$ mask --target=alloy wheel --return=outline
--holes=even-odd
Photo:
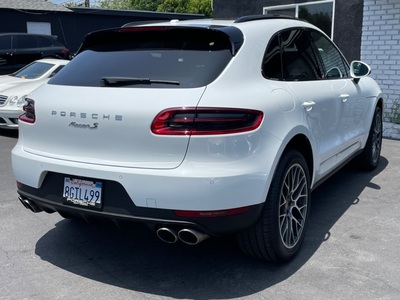
[[[381,150],[382,138],[382,120],[381,115],[380,113],[376,113],[376,115],[373,129],[372,142],[372,158],[373,162],[376,162],[379,158]]]
[[[300,164],[293,164],[288,170],[285,176],[281,189],[279,211],[279,225],[281,241],[287,248],[291,248],[295,247],[301,238],[305,224],[307,215],[308,197],[309,199],[307,184],[307,178],[304,170]]]

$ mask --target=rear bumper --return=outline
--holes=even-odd
[[[143,223],[155,229],[162,227],[169,227],[178,229],[185,228],[191,228],[206,233],[211,236],[219,236],[234,233],[247,228],[254,224],[258,219],[262,209],[263,204],[252,205],[234,215],[213,217],[185,217],[177,216],[175,210],[154,208],[140,207],[136,206],[123,187],[118,182],[110,181],[103,181],[104,187],[103,199],[101,208],[87,207],[68,202],[61,195],[64,174],[48,173],[40,189],[36,189],[20,183],[18,185],[18,192],[21,199],[27,200],[39,211],[44,211],[48,213],[57,212],[64,216],[82,218],[89,222],[93,219],[107,219],[118,225],[122,225],[128,222],[136,222]]]
[[[194,147],[200,149],[198,154],[194,151],[188,151],[187,158],[175,169],[146,169],[100,164],[93,164],[74,161],[67,157],[49,157],[44,153],[34,153],[23,146],[25,137],[21,134],[19,140],[12,152],[12,161],[14,176],[19,183],[18,193],[46,212],[57,212],[61,214],[79,216],[86,219],[101,217],[110,219],[114,222],[135,221],[157,226],[190,227],[206,233],[212,236],[217,236],[236,232],[247,228],[256,222],[261,212],[267,194],[275,157],[271,150],[280,145],[272,139],[270,147],[260,145],[264,140],[257,141],[255,149],[242,155],[236,152],[232,156],[210,153],[203,147]],[[63,197],[64,181],[65,177],[102,182],[102,195],[104,200],[101,208],[83,206],[69,202]],[[193,216],[191,212],[211,213],[212,217],[202,214]]]
[[[96,165],[46,157],[41,155],[29,153],[23,150],[21,144],[23,139],[20,135],[19,141],[12,151],[12,161],[14,177],[19,182],[40,192],[50,174],[65,174],[60,177],[82,178],[118,183],[128,195],[131,202],[138,208],[153,208],[169,210],[202,211],[211,211],[231,209],[250,206],[264,203],[268,190],[270,174],[261,170],[270,170],[264,165],[260,164],[259,160],[255,158],[219,163],[192,163],[186,160],[177,169],[146,169],[119,167],[97,164]],[[59,178],[58,187],[58,195],[62,195],[63,185],[63,178]],[[43,199],[49,199],[45,196],[36,195]],[[31,195],[36,196],[33,191]]]
[[[18,128],[18,120],[19,116],[22,112],[20,111],[0,111],[0,128]]]

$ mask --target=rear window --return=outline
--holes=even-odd
[[[221,31],[201,28],[135,27],[94,33],[87,36],[77,56],[54,78],[49,83],[49,84],[98,87],[103,86],[120,87],[183,88],[200,87],[208,84],[216,79],[232,58],[232,44],[228,34]]]

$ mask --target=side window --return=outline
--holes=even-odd
[[[317,49],[323,65],[324,70],[323,77],[328,79],[332,79],[343,78],[349,77],[349,68],[347,62],[335,46],[330,40],[320,33],[316,31],[311,31],[311,37],[316,48]]]
[[[11,36],[0,36],[0,50],[6,50],[11,49]]]
[[[287,81],[308,81],[321,79],[322,75],[310,40],[306,32],[301,29],[293,29],[280,33],[272,39],[269,45],[264,59],[263,70],[264,76],[271,79],[275,79]]]
[[[283,80],[282,64],[279,37],[277,34],[274,38],[272,38],[269,44],[263,61],[263,65],[262,70],[264,77],[275,80]]]
[[[31,36],[18,35],[14,37],[15,43],[15,48],[18,49],[35,48],[37,47],[37,43],[35,37]]]
[[[43,37],[38,36],[40,37],[37,37],[37,43],[39,47],[51,47],[53,44],[50,42],[51,41]]]

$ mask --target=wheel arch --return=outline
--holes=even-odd
[[[310,177],[314,176],[313,175],[314,165],[313,152],[311,144],[309,139],[303,134],[298,134],[291,139],[286,146],[284,151],[282,155],[289,149],[293,149],[298,151],[302,154],[306,161]]]
[[[374,116],[375,109],[378,107],[380,108],[382,115],[382,119],[383,121],[384,113],[384,99],[382,94],[381,93],[375,97],[374,95],[375,102],[371,105],[371,108],[367,116],[366,117],[369,122],[369,126],[366,128],[365,129],[367,133],[368,133],[372,124],[372,123]],[[363,150],[366,145],[368,136],[368,134],[366,134],[361,140]]]
[[[281,205],[281,197],[284,199],[292,199],[292,187],[288,187],[285,193],[282,187],[287,185],[283,181],[293,165],[287,165],[293,163],[293,159],[299,160],[299,156],[296,152],[300,153],[304,158],[306,164],[307,164],[309,180],[313,171],[313,158],[312,143],[304,133],[298,133],[290,138],[287,143],[283,145],[272,177],[277,176],[278,180],[272,180],[270,184],[267,197],[256,223],[251,227],[240,232],[237,236],[239,245],[244,252],[251,256],[261,259],[277,262],[283,262],[288,261],[296,255],[303,241],[307,225],[309,210],[311,187],[305,187],[308,191],[308,196],[303,193],[294,193],[294,195],[300,195],[306,199],[299,207],[306,210],[306,213],[295,213],[296,223],[302,224],[300,232],[293,229],[288,231],[300,233],[292,235],[298,237],[293,244],[287,245],[284,241],[286,238],[281,230],[287,226],[292,228],[292,225],[288,225],[287,221],[282,220],[287,215],[292,214],[292,204],[287,203],[295,201],[291,200],[284,200],[287,204]],[[297,187],[303,189],[305,185],[297,184],[293,184]],[[297,219],[298,217],[305,221],[300,223]],[[286,196],[282,196],[283,192]]]
[[[312,143],[308,137],[302,132],[298,132],[287,140],[287,142],[282,145],[278,153],[280,157],[276,159],[273,167],[273,171],[270,175],[267,186],[266,197],[269,191],[272,180],[275,175],[277,167],[282,159],[289,150],[296,150],[300,152],[303,156],[307,164],[310,181],[310,185],[312,186],[314,178],[314,153]]]
[[[382,97],[379,97],[377,101],[377,102],[376,106],[380,108],[383,114],[384,102]]]

